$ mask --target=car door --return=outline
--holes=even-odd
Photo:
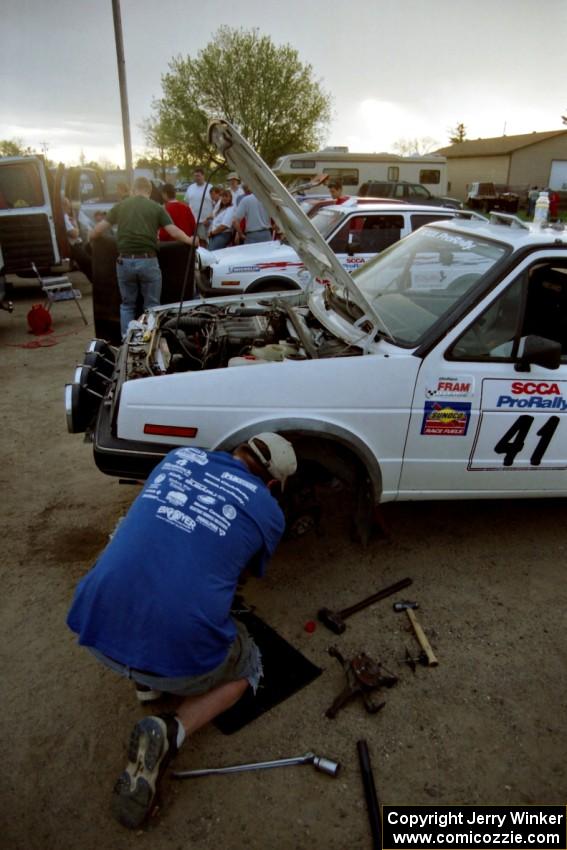
[[[48,273],[61,259],[56,233],[46,168],[42,157],[13,157],[0,159],[0,243],[2,247],[6,274],[30,275],[32,260],[42,273]]]
[[[349,217],[331,238],[329,244],[344,268],[351,273],[377,254],[396,242],[407,232],[408,227],[404,215],[400,213],[370,213],[363,215],[358,214]]]
[[[400,498],[415,497],[416,491],[431,497],[464,496],[567,495],[567,260],[549,252],[539,252],[524,261],[425,357],[417,379],[400,483]],[[558,369],[518,363],[526,338],[550,341],[561,344],[561,359]]]

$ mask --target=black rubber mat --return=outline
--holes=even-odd
[[[251,688],[247,690],[237,704],[217,717],[213,722],[223,734],[233,734],[310,683],[320,675],[322,670],[307,659],[261,619],[251,612],[234,612],[234,616],[244,624],[261,651],[264,674],[255,696]]]

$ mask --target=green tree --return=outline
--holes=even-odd
[[[450,142],[454,144],[461,143],[466,140],[466,128],[464,123],[460,122],[452,129],[448,129],[449,138]]]
[[[172,165],[168,151],[168,140],[159,121],[154,118],[145,120],[142,124],[142,128],[148,145],[148,150],[137,162],[136,167],[142,168],[143,167],[153,169],[155,177],[159,174],[162,180],[166,181],[168,168]]]
[[[8,140],[0,140],[0,156],[3,157],[17,156],[30,155],[36,153],[28,146],[24,146],[22,139],[16,138]]]
[[[325,133],[330,117],[330,97],[314,77],[312,65],[301,63],[297,51],[289,45],[276,46],[268,36],[260,35],[257,29],[247,31],[223,26],[214,35],[212,40],[194,59],[178,57],[171,60],[168,73],[162,76],[163,95],[154,105],[153,132],[156,132],[170,161],[191,166],[197,164],[210,165],[220,160],[207,141],[207,128],[209,117],[221,117],[234,125],[270,165],[282,154],[317,149]]]

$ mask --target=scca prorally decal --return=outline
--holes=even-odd
[[[538,381],[515,381],[511,383],[510,393],[500,393],[496,403],[496,408],[513,409],[549,409],[561,412],[567,410],[567,399],[563,396],[558,382]]]
[[[497,408],[512,409],[551,409],[559,412],[563,412],[567,410],[567,398],[560,396],[555,396],[552,398],[535,395],[528,398],[523,397],[519,398],[508,395],[500,395],[496,403]]]
[[[430,398],[439,397],[467,397],[473,392],[474,386],[474,380],[472,376],[465,376],[457,377],[453,376],[451,377],[441,377],[437,380],[426,386],[425,393],[426,397]]]
[[[514,395],[523,394],[534,395],[532,394],[551,395],[559,395],[561,391],[557,382],[538,381],[514,381],[511,385],[511,391]]]
[[[526,378],[513,380],[493,379],[486,379],[482,381],[481,411],[516,412],[552,412],[567,413],[567,381],[558,379]]]
[[[471,404],[463,402],[449,402],[427,401],[425,403],[421,431],[421,435],[452,436],[466,436],[471,410]]]

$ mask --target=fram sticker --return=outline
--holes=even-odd
[[[426,401],[425,404],[421,430],[421,434],[425,435],[448,436],[466,436],[471,410],[471,404],[463,402],[450,402]]]
[[[467,397],[474,391],[474,378],[471,376],[464,376],[458,377],[452,376],[450,377],[441,377],[426,385],[425,394],[427,398],[446,398]]]

